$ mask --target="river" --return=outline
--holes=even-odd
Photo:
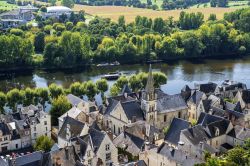
[[[186,84],[193,87],[194,83],[203,83],[211,81],[216,83],[220,83],[226,79],[233,80],[241,82],[246,83],[248,88],[250,87],[250,57],[246,57],[239,59],[219,59],[214,60],[208,59],[209,60],[189,61],[181,61],[168,63],[154,64],[152,65],[153,71],[160,71],[165,73],[168,77],[167,84],[162,86],[162,90],[170,94],[179,93],[182,87]],[[125,75],[129,75],[143,71],[147,72],[149,66],[145,64],[146,65],[127,65],[112,67],[108,67],[102,68],[94,67],[86,69],[82,68],[82,69],[62,71],[48,72],[40,70],[36,70],[29,73],[9,74],[1,78],[0,83],[0,89],[5,91],[14,87],[47,87],[51,83],[55,83],[67,87],[74,81],[84,81],[91,80],[95,81],[101,78],[105,73],[119,71],[125,74]],[[109,81],[110,87],[115,81]]]

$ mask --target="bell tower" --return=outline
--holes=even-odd
[[[151,64],[150,64],[148,76],[147,83],[144,91],[142,91],[141,109],[144,111],[146,122],[148,122],[150,124],[154,124],[157,119],[156,104],[157,94],[155,93],[154,82],[152,71],[152,69]]]

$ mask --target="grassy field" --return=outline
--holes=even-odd
[[[248,1],[229,1],[228,6],[230,8],[241,8],[248,7]],[[190,7],[191,9],[196,8],[207,8],[211,7],[210,4],[211,3],[205,3],[201,4],[197,4],[193,6]]]
[[[153,18],[161,17],[165,19],[171,16],[172,16],[177,20],[181,11],[192,12],[202,12],[206,19],[212,13],[216,14],[218,19],[224,18],[223,17],[224,13],[229,12],[235,11],[237,9],[235,8],[213,8],[209,7],[205,8],[194,8],[182,10],[176,10],[160,11],[156,11],[149,9],[134,8],[130,7],[116,6],[93,6],[75,5],[73,10],[77,11],[81,10],[85,10],[85,12],[94,16],[96,15],[101,17],[110,18],[114,21],[117,21],[120,15],[124,15],[127,23],[134,21],[135,17],[138,15]]]
[[[10,4],[5,1],[0,1],[0,10],[12,10],[18,7],[16,6],[18,5],[12,4]]]

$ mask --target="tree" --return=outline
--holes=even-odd
[[[210,3],[211,7],[216,7],[217,5],[217,0],[210,0]]]
[[[154,87],[157,88],[161,87],[159,86],[165,84],[166,84],[167,78],[167,77],[164,73],[160,72],[153,72],[154,83]]]
[[[15,111],[17,104],[21,104],[22,103],[24,98],[24,94],[19,91],[19,90],[15,88],[15,89],[10,90],[7,94],[7,98],[8,104],[13,110],[14,111]]]
[[[228,161],[234,163],[238,165],[244,165],[246,163],[246,159],[244,157],[245,152],[243,148],[239,147],[236,147],[232,149],[227,152],[227,157],[226,157]]]
[[[40,102],[43,106],[47,100],[48,102],[49,100],[49,93],[47,88],[37,88],[35,92],[37,97],[38,97],[38,102]]]
[[[66,96],[61,95],[56,98],[52,100],[52,106],[50,112],[51,117],[52,125],[57,126],[58,124],[58,117],[59,117],[69,110],[71,107],[71,105],[66,97]]]
[[[228,0],[218,0],[218,7],[226,7],[228,4]]]
[[[115,85],[113,85],[110,90],[111,97],[112,96],[116,96],[120,93],[120,89]]]
[[[63,93],[63,88],[62,87],[55,84],[56,83],[51,83],[53,84],[49,85],[49,89],[51,98],[54,99],[61,95],[63,95],[64,91]]]
[[[106,79],[99,79],[101,80],[97,80],[96,85],[98,90],[99,90],[103,93],[107,91],[108,89],[108,84]]]
[[[72,95],[80,96],[84,94],[84,92],[81,87],[81,83],[79,82],[75,82],[71,84],[69,89],[70,91],[70,93],[74,94]]]
[[[216,15],[217,14],[210,14],[208,20],[213,21],[217,20]]]
[[[49,152],[54,143],[52,139],[47,136],[41,135],[43,136],[38,137],[36,140],[35,145],[34,143],[34,148],[36,151],[40,151],[40,150],[45,152]]]
[[[86,89],[86,95],[90,98],[88,99],[92,100],[98,91],[97,87],[96,86],[93,82],[94,81],[90,81],[86,82],[86,87],[85,85]]]
[[[119,16],[118,21],[118,25],[121,27],[125,27],[125,17],[123,16]]]
[[[34,100],[35,96],[36,95],[34,90],[29,88],[26,88],[24,92],[24,105],[27,105],[25,106],[32,104],[34,104]]]
[[[56,4],[56,0],[49,0],[49,3],[53,6],[57,5]]]
[[[6,105],[7,99],[6,95],[2,92],[0,92],[0,112],[3,113],[4,113],[4,108],[2,108]]]
[[[39,52],[43,52],[44,51],[45,43],[45,34],[42,32],[38,32],[35,36],[34,43],[35,51]]]
[[[61,3],[62,5],[70,8],[73,8],[74,4],[74,1],[72,0],[62,0]]]

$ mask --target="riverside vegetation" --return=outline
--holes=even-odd
[[[38,27],[33,27],[29,24],[19,28],[11,29],[6,32],[1,32],[0,41],[0,60],[1,68],[6,71],[11,68],[43,67],[50,68],[72,67],[81,66],[103,62],[109,62],[118,61],[122,64],[131,63],[143,63],[149,60],[161,59],[163,60],[193,58],[216,57],[225,58],[232,56],[247,55],[250,51],[250,24],[246,24],[250,19],[250,8],[238,10],[234,12],[225,14],[224,19],[218,21],[215,14],[210,15],[209,19],[205,21],[202,13],[189,13],[181,12],[178,22],[170,18],[166,20],[159,18],[153,20],[145,17],[137,16],[134,22],[126,24],[123,16],[120,17],[117,23],[107,19],[96,17],[87,24],[85,22],[85,13],[82,11],[77,14],[72,14],[69,18],[62,16],[59,20],[51,19],[43,20],[41,17],[37,16]]]

